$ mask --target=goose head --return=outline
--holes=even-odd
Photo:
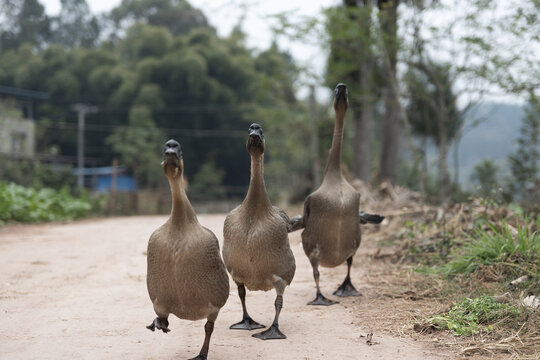
[[[335,110],[337,111],[339,109],[346,110],[348,107],[349,102],[348,97],[348,90],[346,85],[342,83],[338,83],[334,90],[334,101],[333,105]]]
[[[249,153],[254,156],[260,156],[264,153],[265,145],[263,130],[261,126],[257,123],[253,123],[249,128],[248,133],[249,134],[246,146]]]
[[[181,145],[175,140],[171,139],[166,142],[164,146],[163,159],[162,163],[163,169],[167,177],[176,177],[180,174],[182,174],[183,168],[183,162]]]

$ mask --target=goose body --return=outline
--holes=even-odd
[[[321,187],[307,197],[306,206],[309,214],[305,218],[305,229],[302,234],[302,243],[305,253],[312,257],[317,257],[320,265],[326,267],[335,267],[344,263],[347,259],[355,254],[361,241],[360,219],[358,213],[360,195],[345,179],[341,178],[330,179],[326,178]]]
[[[277,207],[272,206],[259,209],[254,209],[248,201],[234,209],[226,218],[224,225],[224,237],[223,256],[227,269],[235,281],[243,284],[250,290],[258,290],[267,291],[274,288],[274,276],[280,277],[288,286],[291,282],[295,272],[295,260],[289,245],[287,227]]]
[[[149,294],[157,314],[167,315],[171,313],[182,319],[191,320],[199,320],[205,318],[210,314],[217,312],[225,304],[228,297],[229,289],[228,277],[219,253],[219,246],[218,241],[214,234],[209,230],[196,223],[180,226],[169,219],[166,223],[156,230],[150,238],[148,246],[148,266],[147,285]]]

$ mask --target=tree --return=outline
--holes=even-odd
[[[497,174],[499,169],[497,165],[493,161],[489,160],[484,160],[483,162],[475,166],[473,174],[471,175],[471,179],[474,185],[476,185],[479,191],[480,196],[484,198],[492,197],[494,191],[498,185]]]
[[[191,30],[199,28],[210,28],[206,17],[202,11],[193,7],[186,0],[123,0],[121,4],[112,10],[110,16],[114,23],[117,29],[124,29],[132,25],[137,22],[143,22],[155,26],[159,26],[167,28],[172,35],[188,34]]]
[[[100,33],[100,26],[97,18],[91,14],[86,0],[61,0],[61,9],[59,15],[53,19],[53,28],[54,30],[52,40],[57,43],[67,48],[72,47],[93,47],[97,45]]]
[[[385,85],[383,96],[384,100],[385,113],[382,121],[381,138],[381,153],[379,173],[379,179],[395,182],[397,178],[398,161],[398,157],[400,146],[400,135],[402,127],[402,123],[399,100],[399,94],[397,86],[397,55],[398,51],[397,22],[397,11],[400,0],[378,0],[377,3],[379,10],[380,34],[382,47],[381,52],[383,68],[382,72]]]
[[[125,38],[120,41],[118,45],[123,59],[127,62],[136,63],[140,60],[153,57],[158,58],[162,57],[170,50],[172,43],[172,36],[165,28],[143,24],[139,23],[127,29]]]
[[[529,89],[537,89],[540,85],[540,63],[538,59],[538,49],[540,45],[540,2],[536,0],[510,0],[502,2],[495,1],[476,0],[472,1],[464,1],[463,9],[466,10],[461,26],[464,30],[459,32],[461,36],[460,40],[474,56],[476,65],[470,67],[474,75],[496,85],[503,91],[526,96]]]
[[[162,175],[159,168],[161,160],[161,155],[160,150],[165,138],[161,132],[156,127],[152,118],[151,111],[144,106],[135,106],[130,109],[128,126],[119,128],[107,138],[107,143],[120,158],[120,163],[128,168],[134,175],[141,187],[155,187]]]
[[[518,141],[518,150],[509,158],[514,180],[511,186],[515,193],[517,193],[521,201],[526,208],[537,207],[540,202],[540,100],[531,90],[529,103],[526,112],[521,130],[521,135]]]
[[[412,63],[406,78],[409,91],[409,102],[407,108],[407,116],[414,132],[423,137],[433,139],[439,150],[439,177],[440,201],[444,203],[449,200],[450,182],[447,163],[448,151],[451,142],[461,129],[463,121],[462,115],[456,107],[456,96],[453,92],[450,70],[450,66],[432,63],[424,57],[422,61]],[[424,147],[424,157],[426,151]]]
[[[208,161],[201,166],[198,171],[192,179],[189,186],[188,191],[190,195],[194,200],[213,201],[224,199],[226,194],[226,190],[223,185],[224,170],[217,168],[214,162]]]
[[[0,18],[2,18],[2,25],[0,25],[0,53],[9,49],[16,49],[23,44],[27,43],[37,48],[42,48],[47,42],[51,34],[50,27],[50,19],[45,13],[44,7],[40,4],[38,0],[0,0],[1,9],[0,14]]]

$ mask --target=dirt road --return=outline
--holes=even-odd
[[[0,359],[186,359],[197,355],[204,337],[204,321],[192,322],[170,317],[170,333],[151,332],[145,328],[155,317],[146,289],[146,247],[150,233],[166,220],[163,216],[85,220],[66,224],[11,226],[0,229]],[[263,341],[251,337],[251,332],[228,329],[229,324],[241,320],[241,306],[235,287],[231,281],[231,294],[217,321],[210,348],[209,360],[239,359],[392,359],[444,359],[452,357],[423,343],[375,334],[373,340],[376,344],[368,347],[364,336],[371,328],[363,319],[362,310],[365,303],[377,306],[368,296],[340,299],[341,303],[330,307],[314,307],[305,305],[315,293],[311,269],[300,245],[300,231],[290,237],[297,264],[296,276],[284,296],[284,306],[280,319],[280,328],[289,337],[285,340]],[[268,326],[274,317],[274,291],[266,292],[248,292],[247,304],[251,317]],[[331,293],[344,277],[346,270],[345,266],[334,269],[321,269],[322,292],[333,299]],[[212,229],[222,241],[223,215],[202,215],[199,222]],[[365,270],[358,260],[353,270],[353,283],[361,290],[370,286],[362,281]]]

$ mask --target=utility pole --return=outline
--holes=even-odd
[[[321,165],[320,161],[319,150],[318,121],[317,103],[315,97],[315,86],[310,84],[310,94],[309,98],[310,110],[310,118],[311,132],[312,142],[311,140],[313,158],[312,171],[313,182],[312,191],[316,189],[320,185],[321,173]]]
[[[84,185],[84,178],[83,174],[84,164],[84,141],[85,119],[86,114],[95,113],[98,111],[98,108],[87,104],[78,103],[71,106],[71,109],[78,113],[78,131],[77,154],[77,166],[78,168],[77,185],[81,189]]]

